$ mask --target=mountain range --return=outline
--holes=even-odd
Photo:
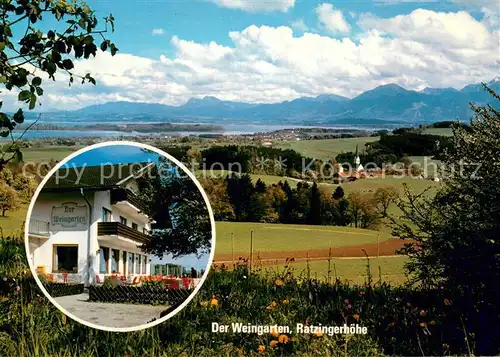
[[[494,98],[479,84],[468,85],[460,90],[449,88],[427,88],[421,91],[408,90],[395,84],[386,84],[365,92],[351,99],[333,94],[327,94],[316,97],[305,97],[274,104],[254,104],[221,100],[214,97],[192,98],[180,106],[172,106],[150,103],[126,102],[110,102],[103,104],[89,106],[78,110],[43,113],[44,121],[70,119],[90,121],[105,117],[107,121],[123,121],[130,122],[137,121],[194,122],[216,122],[324,125],[364,125],[402,124],[413,125],[448,120],[468,121],[473,114],[468,104],[473,103],[477,105],[494,104]],[[500,79],[497,78],[487,83],[489,87],[500,93]]]

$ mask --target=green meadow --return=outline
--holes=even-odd
[[[313,140],[287,141],[280,145],[286,148],[290,148],[300,153],[304,156],[319,159],[326,160],[335,158],[338,154],[351,151],[354,152],[358,145],[359,151],[363,151],[365,143],[378,141],[380,137],[358,137],[354,138],[347,138],[331,139]]]
[[[267,266],[260,268],[264,272],[272,271],[281,272],[285,270],[290,271],[296,276],[310,277],[316,279],[329,282],[335,281],[335,279],[346,280],[354,284],[364,284],[368,278],[368,265],[372,281],[375,282],[381,281],[397,285],[401,284],[407,281],[407,277],[404,273],[404,265],[407,260],[405,256],[372,258],[338,259],[333,258],[329,260],[325,259],[317,260],[312,260],[308,262],[284,263]]]
[[[325,226],[317,226],[238,222],[216,222],[216,254],[230,254],[232,251],[232,242],[234,236],[234,252],[244,253],[248,253],[250,249],[250,241],[251,231],[253,231],[253,246],[254,252],[293,252],[298,250],[338,248],[369,243],[376,243],[379,232],[370,230],[347,227]],[[380,241],[389,239],[391,237],[386,233],[380,233]]]

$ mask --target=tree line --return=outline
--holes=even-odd
[[[37,187],[38,183],[34,178],[19,171],[13,171],[5,167],[3,170],[0,170],[0,211],[3,217],[7,211],[15,211],[21,208],[21,204],[29,202]]]
[[[321,225],[346,226],[350,225],[354,227],[376,229],[387,215],[390,206],[399,195],[397,189],[391,186],[382,187],[373,192],[354,191],[346,195],[342,187],[338,186],[333,192],[322,188],[316,183],[298,182],[294,188],[287,181],[266,185],[260,178],[254,184],[249,174],[238,175],[232,173],[223,179],[204,179],[200,181],[209,197],[216,220],[221,221],[254,222]]]

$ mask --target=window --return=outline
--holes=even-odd
[[[113,249],[112,248],[111,263],[111,273],[118,273],[119,255],[119,250]]]
[[[120,270],[120,272],[124,275],[126,275],[126,266],[127,258],[127,254],[124,250],[122,253],[122,266]]]
[[[126,225],[127,225],[127,219],[122,216],[120,216],[120,223]]]
[[[99,271],[101,274],[105,274],[109,273],[108,268],[109,257],[109,253],[110,249],[105,247],[101,247],[100,250],[100,258]]]
[[[131,275],[133,274],[134,260],[134,254],[132,253],[127,253],[128,257],[128,274]]]
[[[136,223],[132,223],[132,227],[134,230],[138,230],[138,225]]]
[[[61,272],[65,272],[78,273],[78,245],[53,245],[53,273]]]
[[[143,256],[142,259],[142,274],[146,274],[147,272],[147,268],[146,270],[147,264],[147,256]]]
[[[135,272],[136,274],[140,274],[140,263],[139,259],[140,259],[138,254],[135,254],[135,267],[136,271]]]
[[[103,207],[102,210],[102,222],[111,222],[111,219],[112,215],[111,211],[106,208]]]

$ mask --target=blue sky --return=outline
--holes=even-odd
[[[157,162],[160,155],[154,152],[145,152],[139,147],[128,145],[113,145],[92,149],[84,152],[71,159],[62,166],[69,167],[96,166],[111,164],[144,162]]]
[[[182,105],[191,97],[215,96],[221,99],[257,103],[269,103],[322,94],[336,94],[352,97],[382,84],[395,83],[409,89],[421,90],[427,87],[451,87],[459,89],[468,84],[491,80],[500,73],[499,49],[499,8],[497,0],[429,0],[345,0],[339,1],[287,0],[205,0],[161,1],[130,0],[126,1],[87,1],[99,18],[113,13],[117,29],[110,37],[120,50],[116,57],[101,52],[94,60],[76,62],[76,72],[83,74],[89,72],[97,79],[97,86],[67,86],[67,78],[59,73],[57,82],[47,82],[41,110],[81,108],[88,105],[120,100]],[[3,106],[8,109],[14,105],[16,95],[7,93]],[[44,21],[43,31],[53,27],[54,22]]]
[[[127,163],[146,162],[155,162],[159,160],[160,155],[153,152],[145,152],[139,147],[128,145],[112,145],[93,149],[85,152],[75,157],[66,163],[63,167],[72,167],[93,166],[111,164]],[[204,254],[200,259],[193,255],[189,255],[174,259],[168,254],[161,259],[154,257],[152,259],[152,264],[162,264],[171,263],[180,264],[189,268],[194,267],[197,269],[206,269],[209,256]]]

